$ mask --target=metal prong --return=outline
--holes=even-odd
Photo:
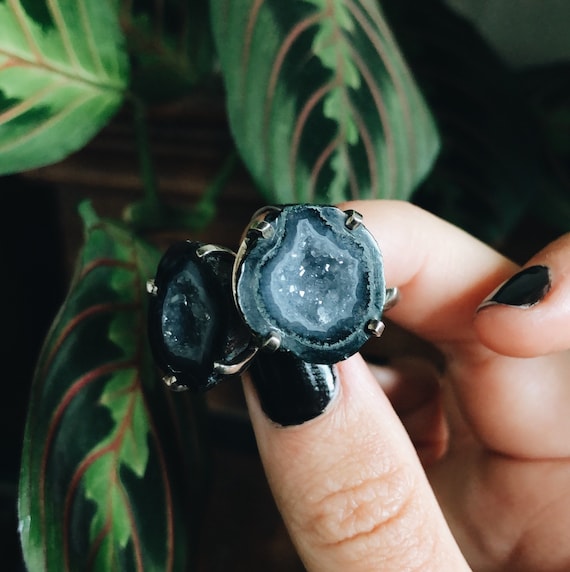
[[[399,291],[397,287],[396,287],[386,289],[385,300],[384,304],[383,311],[389,310],[391,308],[395,306],[399,299]]]
[[[148,279],[146,282],[146,289],[147,293],[155,297],[158,293],[158,288],[155,283],[155,279]]]
[[[259,350],[259,347],[252,347],[247,355],[236,362],[232,363],[228,363],[214,362],[214,371],[221,375],[227,376],[234,375],[238,375],[244,372],[251,362]]]
[[[248,230],[248,233],[253,233],[260,236],[265,239],[269,239],[273,236],[274,232],[272,225],[268,222],[264,220],[259,220],[252,223]]]
[[[211,244],[205,244],[196,249],[196,254],[200,259],[210,254],[218,252],[222,252],[230,254],[235,257],[235,252],[228,248],[222,246]]]
[[[385,329],[385,324],[380,320],[374,319],[367,322],[366,328],[369,334],[375,337],[380,337]]]
[[[242,373],[249,362],[244,363],[232,364],[226,364],[219,362],[214,362],[213,368],[215,373],[225,376],[237,375]]]
[[[354,230],[360,226],[363,222],[363,216],[358,212],[354,210],[351,209],[344,211],[348,217],[345,222],[345,226],[350,230]]]
[[[283,208],[273,205],[267,205],[269,206],[264,206],[255,211],[250,220],[253,221],[253,220],[265,218],[268,214],[273,213],[278,213],[282,212]]]
[[[178,379],[173,375],[167,375],[162,378],[162,380],[169,389],[173,391],[184,391],[188,389],[186,385],[179,383]]]
[[[262,349],[269,352],[274,352],[278,350],[281,344],[281,339],[280,335],[276,332],[272,331],[265,337],[261,345]]]

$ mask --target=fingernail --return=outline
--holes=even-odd
[[[258,394],[262,408],[267,416],[274,422],[283,426],[299,425],[322,414],[337,392],[337,378],[335,366],[305,363],[291,353],[278,351],[274,353],[260,353],[250,368],[251,377]]]
[[[504,305],[522,308],[528,308],[540,302],[550,290],[551,284],[550,272],[548,267],[540,265],[536,265],[524,269],[513,276],[500,286],[483,301],[478,308],[477,311],[493,305]]]

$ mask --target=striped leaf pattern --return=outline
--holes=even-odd
[[[20,534],[25,560],[30,571],[170,571],[187,569],[190,543],[186,523],[191,512],[189,492],[199,480],[198,450],[185,436],[195,439],[197,432],[191,411],[177,412],[183,401],[171,401],[171,393],[159,383],[148,353],[146,338],[145,279],[154,274],[159,254],[115,224],[98,218],[87,202],[81,208],[86,227],[86,238],[73,284],[47,338],[39,360],[31,394],[22,460],[19,499]],[[188,478],[180,468],[185,464],[196,473]]]
[[[439,141],[435,124],[376,1],[369,0],[210,0],[214,33],[226,90],[230,123],[239,150],[261,190],[270,201],[330,203],[352,198],[392,198],[407,199],[429,170],[438,151]]]
[[[0,174],[13,173],[55,162],[80,148],[105,125],[121,103],[128,78],[128,64],[118,20],[118,9],[113,2],[86,0],[1,0],[0,5]]]

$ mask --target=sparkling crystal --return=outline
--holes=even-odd
[[[377,243],[364,225],[347,224],[350,215],[333,206],[289,205],[276,212],[271,210],[263,221],[271,225],[271,231],[264,234],[254,233],[241,254],[236,273],[236,301],[243,319],[254,333],[263,340],[278,338],[282,349],[293,353],[308,363],[332,363],[344,359],[358,350],[371,334],[366,324],[381,317],[385,294],[382,258]]]
[[[300,220],[297,224],[291,246],[285,256],[277,258],[270,268],[269,295],[273,301],[283,321],[290,324],[298,324],[311,332],[326,332],[337,323],[351,317],[356,303],[356,286],[358,282],[358,262],[348,250],[340,245],[329,236],[318,234],[308,220]]]
[[[241,320],[234,305],[231,289],[231,277],[234,255],[229,251],[209,247],[206,253],[198,254],[198,250],[205,245],[196,242],[184,241],[172,245],[162,257],[150,293],[148,329],[150,345],[157,363],[169,379],[175,378],[174,388],[186,387],[196,390],[207,389],[223,379],[226,375],[218,371],[216,364],[225,365],[240,361],[242,355],[249,349],[251,335]]]
[[[216,306],[208,295],[205,286],[203,278],[196,270],[195,265],[191,265],[174,277],[168,285],[164,300],[162,312],[162,332],[167,349],[173,355],[200,364],[208,354],[216,334],[215,324],[218,318]]]

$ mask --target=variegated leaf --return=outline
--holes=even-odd
[[[271,202],[335,202],[350,198],[408,198],[429,170],[438,150],[438,135],[432,118],[376,0],[210,0],[214,30],[226,91],[231,127],[241,154],[261,189]]]
[[[80,148],[105,125],[121,103],[128,80],[128,62],[123,47],[123,37],[118,21],[118,9],[114,2],[83,0],[0,0],[0,174],[19,172],[58,161]]]
[[[192,545],[188,524],[194,518],[188,502],[200,483],[200,460],[196,443],[197,432],[192,411],[176,412],[185,402],[173,398],[158,380],[147,348],[145,279],[154,275],[159,253],[116,224],[98,218],[87,202],[81,210],[86,226],[86,242],[81,252],[73,284],[44,344],[35,374],[26,425],[19,494],[20,535],[25,559],[29,571],[170,571],[187,569]]]

